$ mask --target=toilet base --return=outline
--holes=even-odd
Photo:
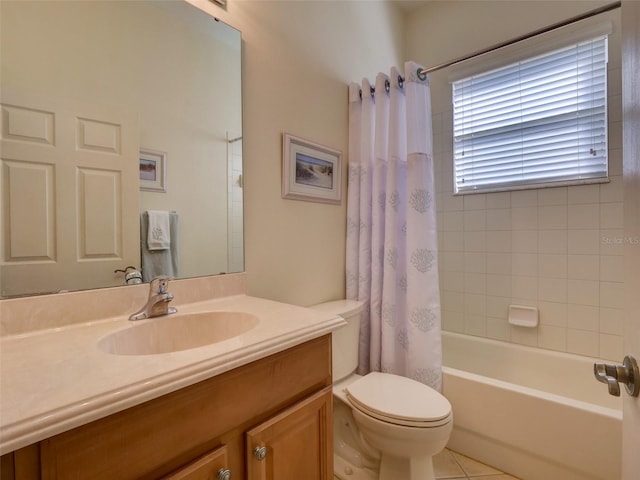
[[[341,480],[379,480],[378,472],[365,467],[357,467],[338,455],[334,455],[334,478]]]
[[[435,476],[433,466],[432,456],[406,458],[402,458],[383,454],[381,459],[379,476],[378,480],[396,480],[400,479],[407,480],[435,480]]]
[[[374,458],[366,449],[355,426],[355,421],[351,412],[351,408],[347,406],[338,398],[334,398],[333,420],[334,426],[334,476],[340,480],[378,480],[379,453]]]

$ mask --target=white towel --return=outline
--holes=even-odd
[[[169,211],[164,211],[148,210],[148,231],[147,242],[149,250],[168,250],[171,245],[169,215]]]

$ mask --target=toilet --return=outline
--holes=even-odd
[[[343,317],[347,324],[332,333],[332,343],[334,414],[334,475],[338,480],[435,480],[432,458],[446,446],[453,427],[453,417],[450,404],[446,398],[432,388],[411,379],[387,373],[373,372],[361,377],[355,373],[358,362],[359,328],[364,303],[350,300],[339,300],[316,305],[310,308]]]

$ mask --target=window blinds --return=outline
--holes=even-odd
[[[580,183],[597,178],[607,177],[607,37],[603,36],[531,58],[498,69],[464,78],[453,83],[453,135],[454,139],[455,191],[459,193],[545,186],[561,183]]]

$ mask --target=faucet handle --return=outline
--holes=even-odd
[[[171,280],[171,277],[165,276],[160,276],[153,279],[150,284],[150,294],[158,293],[160,294],[164,294],[168,292],[168,288],[169,280]]]
[[[616,396],[620,396],[620,388],[619,383],[623,383],[628,394],[637,397],[640,393],[640,370],[636,361],[632,356],[628,355],[624,357],[623,365],[594,364],[594,374],[597,380],[608,385],[609,394]]]
[[[618,380],[618,374],[616,366],[612,365],[602,364],[594,364],[594,374],[597,380],[608,385],[608,390],[610,395],[616,396],[620,396],[620,388]]]

